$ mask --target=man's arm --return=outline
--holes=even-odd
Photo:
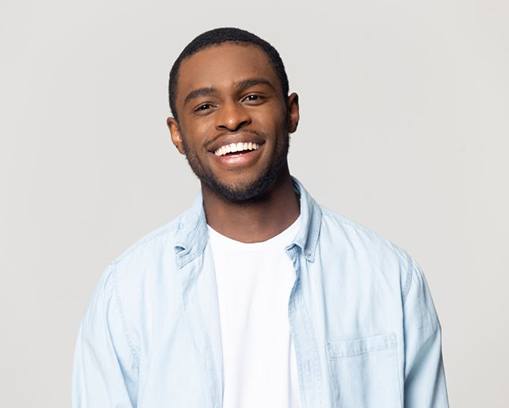
[[[428,286],[420,266],[412,260],[411,267],[408,277],[404,299],[405,368],[404,403],[405,408],[448,408],[448,399],[441,347],[441,328]]]
[[[136,408],[137,360],[132,345],[128,339],[118,297],[115,291],[113,276],[113,266],[109,266],[103,274],[89,304],[84,318],[81,323],[75,349],[72,384],[72,408],[99,408],[117,407]]]

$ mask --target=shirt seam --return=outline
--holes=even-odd
[[[139,357],[139,353],[131,337],[128,333],[127,326],[127,321],[125,317],[117,290],[117,277],[115,273],[117,269],[113,269],[116,264],[111,264],[112,271],[111,275],[112,283],[112,295],[116,304],[120,318],[123,333],[127,343],[129,350],[131,354],[132,361],[134,365],[134,369],[139,367],[138,359]]]

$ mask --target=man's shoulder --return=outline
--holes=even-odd
[[[120,270],[133,269],[142,270],[151,265],[160,262],[162,258],[166,258],[174,256],[174,249],[177,233],[188,215],[191,209],[186,209],[171,220],[154,229],[138,239],[112,260],[110,264],[114,269]]]
[[[390,260],[399,264],[403,263],[407,265],[410,263],[415,262],[406,250],[385,237],[378,232],[338,212],[322,206],[320,206],[322,211],[322,240],[333,246],[338,251],[342,251],[345,255],[349,255],[357,257],[364,257],[371,262],[386,260]]]
[[[321,206],[322,212],[322,219],[320,243],[323,247],[322,253],[326,254],[327,264],[331,266],[337,265],[338,270],[358,276],[362,275],[369,281],[377,282],[381,278],[386,282],[396,282],[397,286],[401,288],[403,297],[405,297],[413,275],[420,267],[414,258],[404,249],[374,230],[348,218],[341,214]]]

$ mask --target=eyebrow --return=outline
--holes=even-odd
[[[239,91],[246,89],[253,86],[261,84],[266,85],[275,90],[273,84],[268,80],[264,78],[250,78],[235,83],[234,88]],[[201,96],[207,96],[217,94],[217,89],[213,87],[203,87],[194,90],[188,93],[184,100],[184,106],[190,101]]]

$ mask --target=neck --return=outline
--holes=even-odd
[[[224,199],[202,184],[203,203],[208,225],[221,234],[238,241],[247,243],[260,242],[271,238],[283,231],[297,219],[300,213],[299,200],[294,190],[288,168],[285,169],[268,192],[261,199],[251,202],[235,203]]]

